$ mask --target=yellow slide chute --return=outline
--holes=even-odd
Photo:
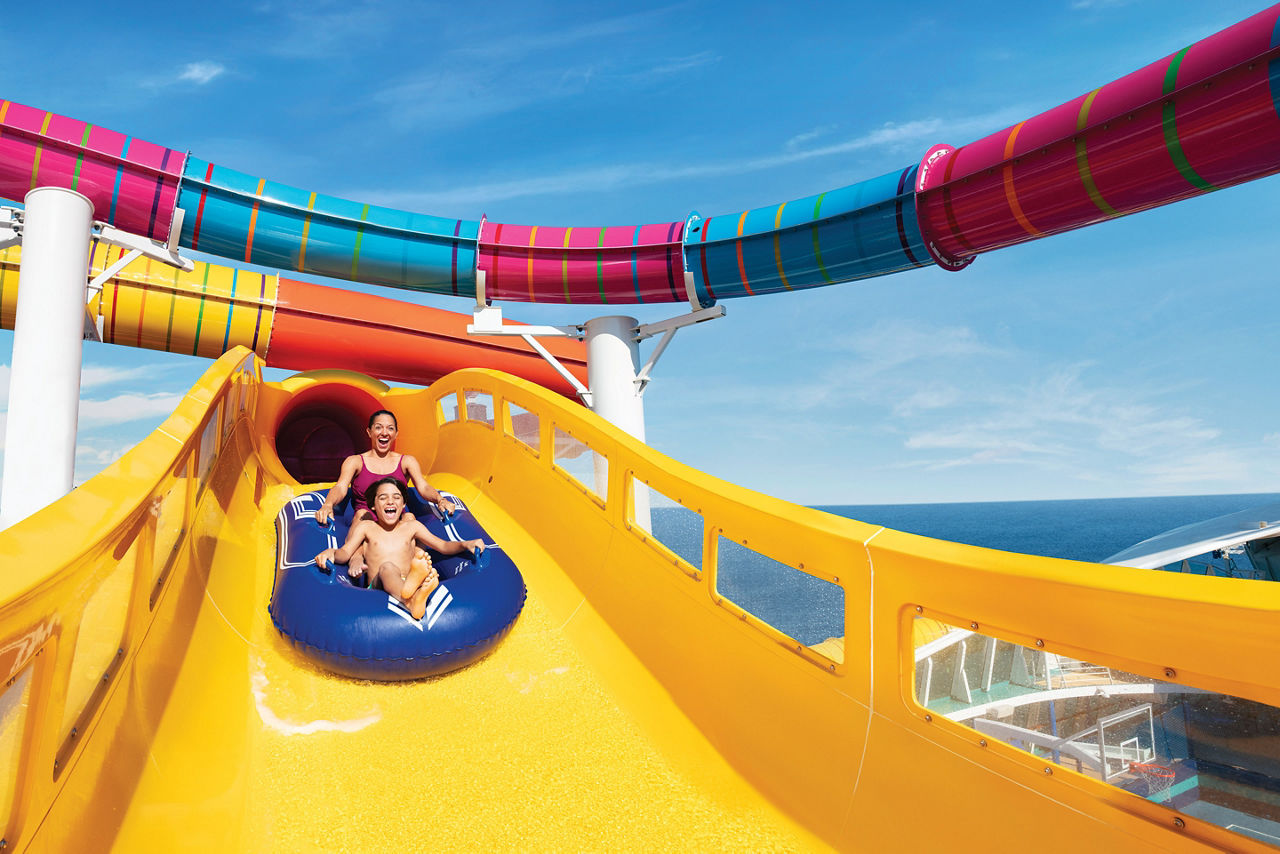
[[[0,801],[7,850],[754,850],[967,848],[1083,850],[1161,851],[1255,844],[1202,821],[1175,827],[1168,809],[1064,768],[1045,774],[1045,761],[930,713],[913,699],[915,647],[947,643],[947,626],[975,627],[992,636],[1161,678],[1176,667],[1178,682],[1280,705],[1279,648],[1280,587],[1204,584],[1206,580],[1000,553],[907,535],[805,509],[715,480],[649,449],[572,403],[532,384],[490,371],[458,371],[422,391],[392,390],[362,375],[326,371],[263,383],[260,359],[241,347],[218,360],[160,428],[118,462],[56,504],[0,534],[0,671]],[[460,496],[526,576],[529,603],[511,635],[486,660],[441,679],[387,686],[331,677],[300,658],[272,627],[266,608],[274,575],[274,514],[300,489],[276,452],[276,431],[295,406],[338,388],[332,399],[374,399],[400,416],[402,450],[417,454],[435,485]],[[811,645],[796,641],[726,595],[717,556],[732,545],[839,588],[845,637]],[[645,529],[637,514],[637,489],[673,500],[702,525],[701,560],[681,559]]]

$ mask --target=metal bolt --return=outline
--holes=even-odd
[[[1053,771],[1052,767],[1047,766],[1043,769],[1046,776],[1052,776]]]
[[[838,576],[834,577],[834,583],[839,583],[840,580]]]
[[[975,621],[970,622],[970,628],[975,631],[979,628],[979,624]]]
[[[802,570],[803,570],[805,565],[803,564],[805,563],[801,562],[798,564],[798,568]]]
[[[1044,647],[1044,641],[1041,639],[1037,639],[1035,643],[1036,647],[1040,648]]]
[[[984,739],[980,739],[978,743],[980,747],[984,747],[983,748],[987,747],[987,741]]]
[[[1172,679],[1176,677],[1176,671],[1172,668],[1164,668],[1164,674],[1166,678]]]
[[[923,607],[918,605],[914,609],[917,614],[921,614],[923,611]]]
[[[930,714],[925,714],[924,718],[926,722],[932,722],[933,718]]]
[[[1180,829],[1185,828],[1185,821],[1180,817],[1174,817],[1173,822],[1174,826]]]

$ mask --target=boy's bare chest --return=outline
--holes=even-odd
[[[409,548],[411,539],[411,532],[403,525],[389,531],[379,528],[370,531],[367,536],[369,546],[380,551],[402,550]]]

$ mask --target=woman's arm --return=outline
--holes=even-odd
[[[449,499],[442,496],[435,488],[430,485],[423,474],[416,458],[407,454],[403,454],[401,463],[403,469],[424,500],[437,505],[444,514],[452,513],[456,509],[454,504]]]
[[[322,506],[315,512],[315,518],[322,524],[327,524],[333,517],[334,507],[344,499],[349,490],[352,481],[357,473],[360,462],[360,455],[350,455],[344,461],[340,473],[339,479],[329,491]]]

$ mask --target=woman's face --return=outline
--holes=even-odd
[[[372,425],[367,431],[371,441],[371,447],[375,452],[384,453],[389,451],[395,439],[397,432],[397,427],[394,420],[390,415],[383,414],[376,417]]]

